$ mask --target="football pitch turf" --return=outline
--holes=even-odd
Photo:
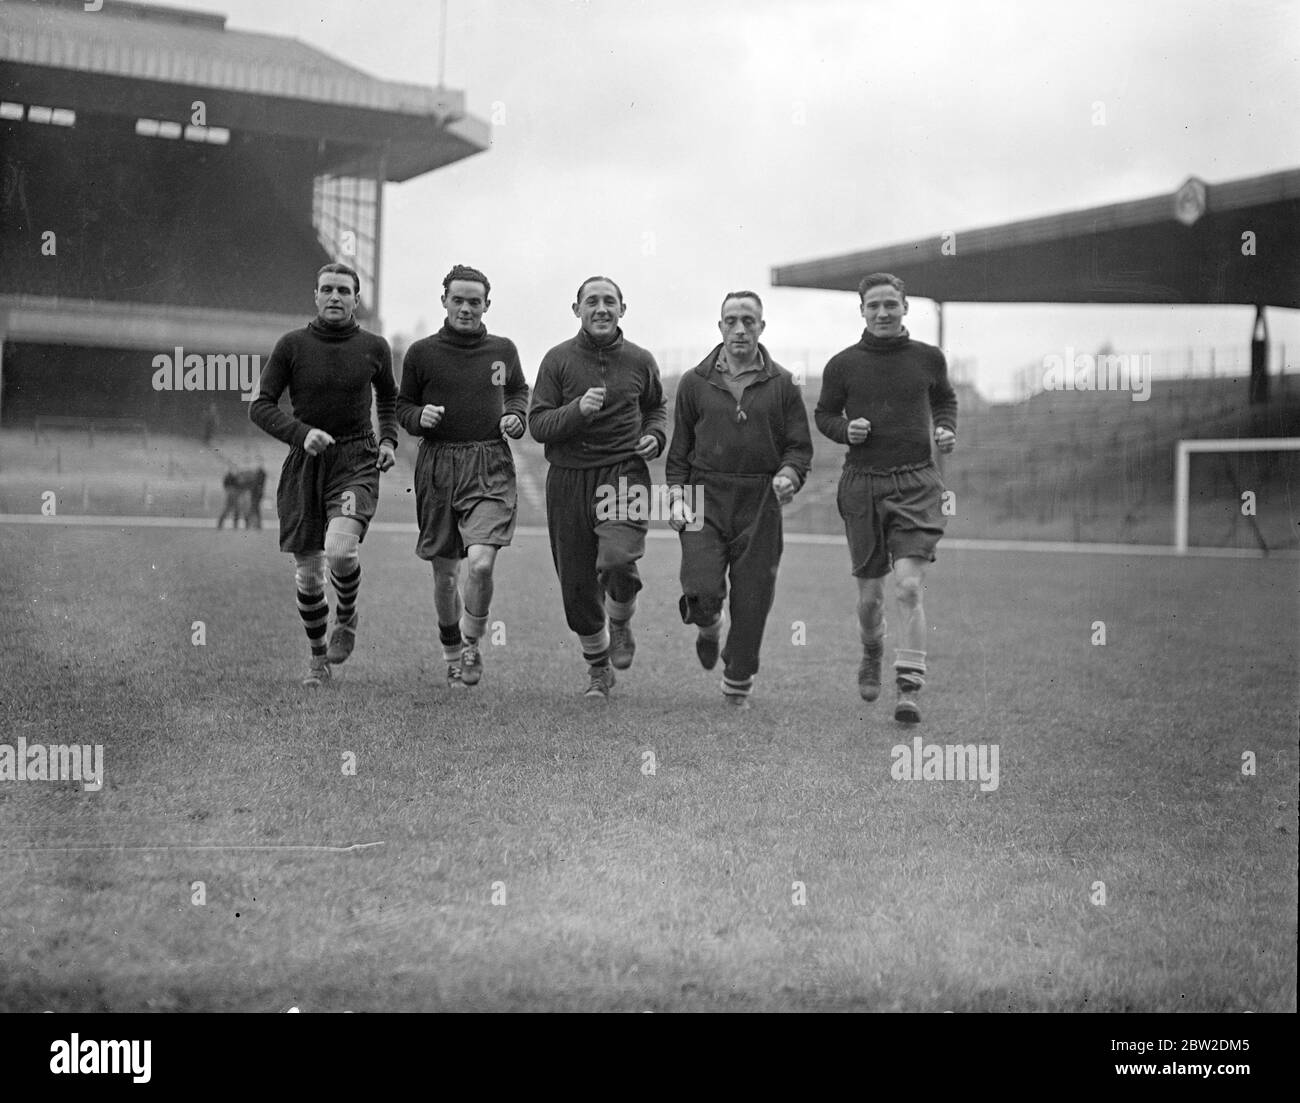
[[[364,543],[359,647],[324,690],[301,690],[307,648],[293,603],[291,559],[278,553],[273,525],[263,532],[0,526],[0,651],[4,666],[0,745],[103,745],[103,789],[68,781],[0,780],[0,1010],[547,1010],[1294,1011],[1296,1001],[1297,563],[945,550],[928,578],[931,669],[919,728],[893,722],[891,689],[870,706],[857,698],[854,591],[844,547],[787,544],[752,712],[728,713],[676,613],[677,542],[650,540],[636,629],[639,651],[605,707],[584,702],[585,670],[563,616],[545,539],[526,535],[501,554],[482,684],[454,694],[443,685],[427,567],[413,557],[414,535],[373,532]],[[998,749],[996,781],[898,780],[896,764],[914,740]]]

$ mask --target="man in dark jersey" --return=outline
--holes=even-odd
[[[684,623],[697,625],[696,653],[706,670],[717,665],[723,608],[730,578],[730,627],[722,654],[724,665],[722,689],[727,704],[748,709],[766,620],[773,604],[777,573],[783,549],[781,506],[789,503],[807,478],[813,452],[806,409],[792,374],[775,362],[759,339],[765,327],[761,298],[751,290],[726,293],[718,326],[723,340],[678,384],[673,434],[666,465],[672,527],[680,533],[682,556],[680,609]],[[694,507],[685,500],[687,486],[693,487]]]
[[[946,522],[941,509],[944,488],[932,456],[931,436],[940,453],[950,453],[955,445],[957,403],[941,349],[911,339],[903,323],[908,307],[903,281],[889,273],[867,275],[859,284],[860,308],[866,327],[859,343],[831,358],[824,371],[821,392],[814,416],[819,430],[830,439],[849,446],[838,490],[838,507],[845,524],[854,575],[858,583],[858,613],[863,654],[857,677],[862,698],[872,702],[879,696],[886,624],[883,615],[883,579],[893,570],[900,626],[894,666],[897,690],[895,720],[906,723],[920,722],[918,696],[926,677],[926,622],[922,602],[926,567],[932,561]]]
[[[548,529],[568,626],[578,635],[590,679],[584,695],[590,700],[607,701],[618,669],[627,669],[633,661],[635,645],[630,623],[642,584],[636,565],[644,550],[649,518],[628,504],[635,498],[650,501],[648,462],[664,449],[666,438],[666,406],[657,365],[651,353],[626,340],[618,323],[627,308],[615,281],[597,276],[583,281],[571,309],[582,325],[577,336],[551,349],[543,358],[534,389],[528,424],[534,438],[544,445],[549,467],[546,485]]]
[[[449,687],[477,685],[483,671],[479,641],[485,633],[493,591],[493,570],[498,549],[511,543],[517,513],[516,472],[507,438],[523,436],[529,393],[515,345],[507,338],[489,335],[481,318],[490,306],[490,282],[480,270],[457,264],[443,280],[446,320],[439,331],[414,343],[405,354],[397,408],[398,420],[408,432],[421,438],[415,473],[416,509],[420,529],[416,555],[433,563],[435,608]],[[468,559],[463,601],[460,591],[461,559]]]
[[[352,267],[334,262],[319,269],[315,292],[317,317],[304,328],[287,333],[277,343],[264,368],[249,412],[253,423],[291,447],[282,469],[277,495],[281,551],[295,555],[298,609],[310,644],[311,660],[302,684],[313,689],[330,680],[330,663],[343,663],[353,650],[358,622],[356,606],[361,574],[358,547],[376,510],[380,473],[394,466],[397,442],[396,391],[388,342],[360,327],[354,316],[360,301],[359,277]],[[329,608],[325,593],[326,566],[336,594],[335,628],[326,647]],[[381,426],[377,446],[371,417],[372,392]],[[281,410],[277,403],[287,387],[293,414]]]

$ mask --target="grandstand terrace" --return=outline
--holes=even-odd
[[[772,269],[772,285],[855,292],[863,275],[890,271],[904,280],[912,297],[930,298],[938,310],[941,347],[945,303],[1237,304],[1256,308],[1246,356],[1220,357],[1220,375],[1211,349],[1208,374],[1197,365],[1197,350],[1181,350],[1141,364],[1144,395],[1138,394],[1131,361],[1118,372],[1108,349],[1085,358],[1098,366],[1086,389],[1053,386],[1045,361],[1022,372],[1023,402],[988,406],[960,405],[958,451],[942,463],[946,483],[956,496],[950,535],[1164,544],[1170,531],[1175,445],[1179,439],[1286,438],[1300,436],[1300,399],[1283,350],[1269,347],[1266,308],[1300,309],[1300,170],[1290,170],[1210,185],[1193,176],[1168,194],[925,238]],[[1196,543],[1294,548],[1299,541],[1292,499],[1299,472],[1294,453],[1199,457],[1192,471],[1192,529]],[[830,527],[836,510],[833,480],[821,463],[797,504],[809,529]],[[1250,487],[1269,508],[1243,520],[1238,493]],[[1170,362],[1186,357],[1186,371]]]
[[[229,29],[224,16],[109,0],[96,12],[75,1],[7,0],[0,13],[0,426],[28,426],[41,416],[143,418],[152,430],[199,435],[213,404],[225,430],[247,427],[245,380],[208,390],[211,358],[241,356],[264,360],[278,336],[312,316],[311,284],[316,268],[334,259],[349,263],[362,274],[363,324],[379,329],[383,185],[411,179],[487,149],[490,127],[465,111],[464,93],[378,79],[293,39]],[[155,389],[159,366],[202,357],[202,390]]]

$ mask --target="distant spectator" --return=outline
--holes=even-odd
[[[223,478],[222,484],[226,494],[225,504],[217,523],[217,528],[221,529],[227,516],[232,517],[232,528],[238,528],[241,517],[246,528],[255,527],[261,529],[260,505],[264,492],[266,476],[264,469],[260,467],[256,469],[231,470]]]
[[[211,445],[220,428],[220,415],[215,402],[210,402],[206,409],[203,419],[203,441],[205,445]]]

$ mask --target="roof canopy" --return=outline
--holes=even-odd
[[[772,285],[855,291],[863,275],[889,271],[904,280],[910,293],[942,302],[1249,304],[1300,307],[1300,169],[1207,186],[1193,176],[1175,193],[930,238],[772,269]]]
[[[110,0],[99,11],[87,11],[82,0],[8,0],[0,5],[0,96],[26,103],[187,123],[193,99],[203,99],[208,124],[239,131],[312,138],[339,144],[339,159],[356,161],[358,146],[384,152],[385,179],[399,182],[487,149],[490,131],[486,122],[465,114],[464,93],[378,79],[293,39],[225,29],[225,16]]]

